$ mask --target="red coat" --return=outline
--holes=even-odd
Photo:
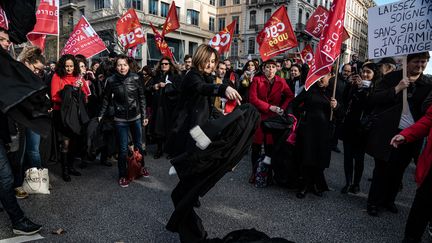
[[[419,187],[422,184],[431,169],[432,165],[432,106],[430,106],[425,115],[413,125],[403,130],[400,134],[405,137],[407,142],[412,142],[416,140],[422,139],[428,135],[426,146],[421,154],[418,159],[416,171],[416,181]]]
[[[61,78],[55,73],[53,76],[51,83],[51,97],[53,104],[53,109],[56,110],[60,110],[61,104],[61,99],[60,92],[64,87],[66,85],[70,85],[74,86],[77,81],[81,78],[80,76],[76,77],[72,75],[66,75],[65,77]],[[86,83],[84,79],[82,79],[83,83],[82,90],[86,96],[86,97],[90,94],[87,82]]]
[[[278,106],[285,110],[288,106],[289,102],[295,97],[284,79],[276,75],[274,79],[273,85],[269,91],[270,87],[270,83],[264,74],[260,74],[255,76],[252,81],[249,92],[249,102],[257,108],[261,115],[261,120],[265,120],[272,116],[278,115],[269,109],[271,105]],[[264,136],[260,124],[255,134],[254,143],[258,144],[262,144],[264,141]],[[270,134],[267,134],[266,144],[273,144],[273,142]],[[282,101],[282,96],[284,98]]]

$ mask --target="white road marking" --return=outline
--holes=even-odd
[[[33,234],[35,235],[27,236],[20,236],[7,239],[4,239],[0,240],[0,243],[17,243],[33,241],[42,239],[45,237],[43,237],[39,234]]]

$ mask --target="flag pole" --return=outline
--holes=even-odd
[[[335,98],[336,92],[337,83],[338,79],[339,61],[340,55],[339,55],[336,60],[336,64],[335,77],[333,89],[332,96],[332,98]],[[330,120],[331,122],[333,119],[333,113],[334,115],[333,109],[331,109]]]
[[[59,55],[60,49],[59,51],[60,45],[60,32],[57,36],[57,46],[56,50],[57,48],[56,55],[57,58],[56,61],[60,60],[59,59]]]

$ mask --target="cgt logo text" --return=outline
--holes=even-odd
[[[126,34],[121,34],[119,37],[120,41],[124,47],[125,46],[128,44],[132,44],[136,42],[136,39],[140,39],[144,38],[144,34],[142,29],[140,26],[132,31]]]
[[[230,33],[225,33],[221,35],[219,34],[215,35],[211,41],[210,40],[209,45],[213,46],[217,51],[220,47],[223,47],[229,44],[231,39]]]

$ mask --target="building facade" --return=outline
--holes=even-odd
[[[351,38],[345,41],[345,51],[342,58],[343,62],[346,63],[350,61],[352,54],[357,54],[361,60],[366,60],[368,53],[367,37],[368,27],[368,8],[376,6],[375,2],[372,0],[347,0],[346,5],[346,11],[344,24]]]
[[[307,21],[319,5],[329,8],[333,0],[195,0],[193,1],[176,1],[177,11],[181,27],[175,31],[167,34],[166,40],[175,56],[176,61],[182,63],[184,55],[193,53],[199,44],[208,42],[214,35],[227,26],[233,21],[237,20],[230,52],[225,54],[223,58],[228,58],[239,67],[249,58],[259,58],[258,44],[256,42],[257,33],[262,30],[265,23],[280,6],[285,5],[289,17],[300,46],[287,52],[292,53],[300,51],[308,42],[314,49],[318,41],[306,34],[304,30]],[[60,0],[60,20],[61,24],[60,47],[66,42],[75,25],[82,15],[86,16],[91,25],[104,41],[110,51],[122,52],[121,47],[117,41],[115,26],[119,17],[131,7],[135,8],[146,35],[147,42],[138,48],[136,59],[141,60],[142,64],[153,64],[162,57],[155,46],[153,33],[149,25],[150,21],[161,31],[172,0]],[[347,0],[347,7],[345,21],[345,25],[352,39],[345,41],[343,59],[348,62],[351,53],[358,53],[363,60],[367,54],[367,8],[374,6],[373,0]],[[51,50],[56,46],[55,41],[47,41],[47,56],[51,56],[56,52]],[[108,55],[105,51],[99,56]]]

